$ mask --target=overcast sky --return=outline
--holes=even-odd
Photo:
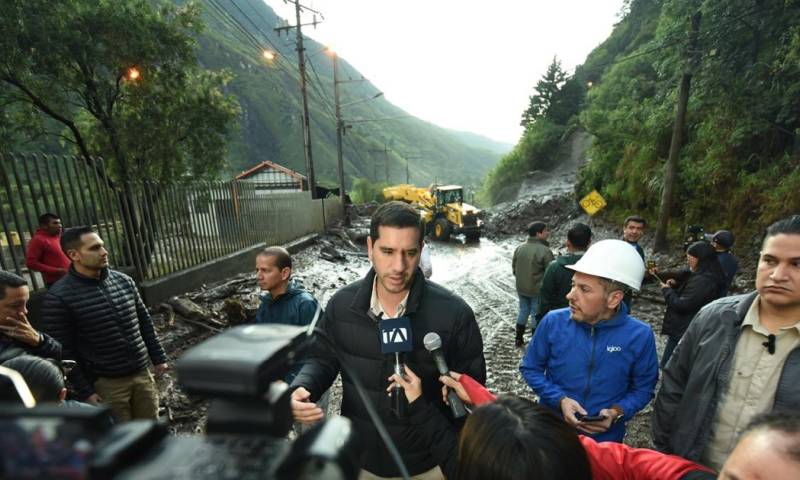
[[[554,55],[561,59],[564,69],[571,73],[593,48],[609,36],[623,0],[305,0],[300,3],[322,12],[325,20],[316,28],[304,27],[304,34],[335,48],[337,52],[382,90],[389,101],[413,115],[443,127],[472,132],[512,144],[516,143],[522,131],[519,122],[535,84],[545,72]],[[281,0],[265,0],[280,16],[294,21],[294,6]],[[312,21],[311,15],[304,14],[303,23]]]

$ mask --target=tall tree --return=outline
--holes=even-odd
[[[566,73],[562,70],[560,61],[554,57],[545,74],[537,83],[535,89],[536,93],[529,98],[529,105],[522,115],[521,125],[526,128],[530,127],[538,118],[547,117],[554,99],[567,79]]]
[[[239,111],[236,101],[223,93],[228,74],[202,70],[196,62],[194,35],[202,29],[199,13],[193,2],[179,7],[165,0],[0,0],[0,50],[4,53],[0,63],[0,82],[5,83],[6,101],[58,122],[64,129],[55,133],[74,146],[78,154],[89,160],[90,156],[101,156],[110,161],[114,176],[123,179],[155,179],[169,182],[186,174],[216,175],[224,164],[226,138]]]

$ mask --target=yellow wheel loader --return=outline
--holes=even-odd
[[[383,188],[383,196],[387,201],[396,200],[403,201],[411,204],[419,210],[426,226],[426,231],[433,239],[441,241],[448,241],[451,235],[463,234],[467,241],[478,241],[481,235],[483,222],[479,217],[481,212],[478,208],[463,202],[463,187],[456,185],[433,185],[427,188],[404,184]]]

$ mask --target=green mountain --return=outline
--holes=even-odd
[[[199,38],[198,59],[209,69],[229,69],[236,77],[229,85],[229,91],[237,96],[243,111],[239,131],[230,144],[230,171],[236,173],[268,159],[303,173],[305,169],[302,132],[302,105],[293,30],[279,34],[273,28],[287,24],[262,0],[238,0],[234,2],[203,0],[206,29]],[[380,97],[345,107],[341,116],[349,123],[344,142],[344,165],[347,184],[358,177],[393,183],[405,182],[407,169],[410,182],[422,185],[436,181],[476,186],[486,172],[500,157],[503,148],[489,140],[450,131],[416,118]],[[318,183],[336,185],[336,134],[334,116],[333,67],[331,58],[324,51],[324,45],[304,36],[308,64],[307,73],[313,159]],[[367,80],[340,83],[341,105],[373,97],[379,90]],[[339,80],[355,80],[363,78],[356,68],[340,58],[338,68]],[[271,62],[263,60],[257,45],[277,51],[278,57]]]
[[[610,205],[602,214],[618,219],[635,212],[657,219],[664,180],[664,166],[669,155],[679,83],[686,73],[691,74],[687,116],[672,207],[673,233],[687,224],[702,224],[709,228],[730,228],[743,235],[756,234],[766,224],[800,210],[800,12],[800,2],[733,0],[689,2],[678,0],[626,0],[625,13],[607,40],[593,50],[572,77],[560,83],[556,74],[537,83],[538,96],[532,104],[532,120],[518,145],[490,171],[480,194],[491,202],[503,201],[495,194],[502,185],[518,181],[528,170],[554,168],[562,159],[553,154],[576,127],[588,131],[595,138],[587,156],[591,159],[580,173],[575,193],[583,195],[597,188]],[[698,21],[696,46],[690,46],[691,17]]]

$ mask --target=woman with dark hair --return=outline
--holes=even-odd
[[[511,396],[501,396],[495,402],[486,404],[477,409],[467,420],[460,437],[458,462],[454,478],[461,480],[504,479],[592,479],[591,471],[587,455],[573,429],[550,410],[540,407],[527,399]]]
[[[670,279],[660,285],[667,305],[661,333],[668,336],[660,367],[665,367],[675,348],[694,317],[702,307],[722,296],[726,289],[726,279],[725,274],[717,258],[716,251],[712,245],[705,241],[698,241],[689,246],[686,252],[687,263],[689,268],[680,273],[675,279]]]
[[[448,480],[485,480],[614,480],[618,479],[639,480],[651,479],[668,480],[712,479],[716,477],[709,469],[679,457],[645,449],[638,449],[614,442],[597,443],[592,438],[578,434],[565,421],[550,410],[527,399],[511,396],[496,397],[477,382],[466,375],[451,372],[452,377],[441,377],[440,381],[455,391],[466,404],[479,405],[468,418],[460,434],[441,412],[422,396],[421,380],[406,366],[406,379],[394,374],[390,379],[403,387],[409,403],[409,420],[420,440],[427,444]]]

